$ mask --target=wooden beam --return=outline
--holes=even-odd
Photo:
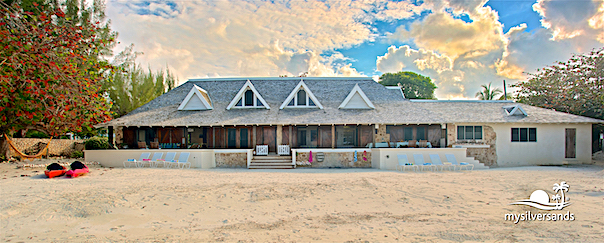
[[[332,149],[335,149],[335,136],[336,138],[335,130],[335,126],[333,123],[332,125],[331,131],[332,135],[332,140],[331,144]]]

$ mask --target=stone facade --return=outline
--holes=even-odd
[[[490,167],[497,166],[496,139],[496,134],[493,128],[490,126],[483,125],[483,140],[479,143],[458,143],[456,139],[456,126],[453,124],[447,124],[447,138],[450,145],[465,145],[463,144],[472,145],[476,144],[483,145],[489,145],[489,148],[467,148],[466,153],[468,157],[473,157],[478,160],[485,165]]]
[[[367,151],[365,156],[363,156],[363,150],[359,150],[357,153],[357,159],[355,163],[354,158],[354,152],[323,152],[324,156],[324,160],[322,162],[318,162],[316,156],[317,152],[313,152],[313,160],[311,165],[302,165],[304,166],[297,165],[300,167],[323,168],[371,168],[371,152]],[[296,156],[296,161],[309,161],[309,152],[298,152]],[[365,157],[366,160],[362,159]]]
[[[114,139],[115,142],[113,143],[118,145],[122,143],[123,143],[123,127],[121,126],[117,127],[114,127],[115,138]]]
[[[215,157],[216,167],[221,168],[247,168],[247,153],[215,153]]]
[[[52,139],[50,143],[49,150],[49,156],[64,156],[69,157],[76,151],[83,151],[84,147],[84,140],[57,139]],[[11,140],[18,150],[26,154],[32,155],[36,154],[45,148],[50,139],[28,138],[12,138]],[[10,156],[17,156],[17,154],[11,149],[9,149]]]
[[[376,134],[374,134],[374,140],[376,143],[381,142],[389,142],[390,140],[390,134],[387,133],[386,125],[379,125],[379,127]]]

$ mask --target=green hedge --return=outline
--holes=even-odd
[[[107,149],[111,148],[111,146],[108,141],[108,138],[106,137],[93,137],[85,141],[85,149],[90,150],[94,150]]]

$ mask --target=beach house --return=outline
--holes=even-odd
[[[507,101],[484,101],[416,100],[406,99],[399,87],[385,87],[370,78],[356,77],[281,77],[276,78],[222,78],[192,79],[122,117],[96,126],[109,128],[110,141],[121,149],[109,151],[86,151],[86,160],[96,160],[110,166],[118,166],[125,157],[135,157],[144,149],[149,152],[166,151],[191,152],[190,162],[197,168],[228,167],[262,168],[271,165],[275,168],[294,168],[299,165],[314,167],[369,167],[394,170],[397,163],[397,154],[438,154],[444,159],[444,153],[455,154],[458,160],[473,163],[482,168],[488,167],[575,163],[591,163],[592,124],[604,121]]]

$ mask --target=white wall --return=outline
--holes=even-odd
[[[454,154],[458,162],[468,162],[466,156],[466,148],[380,148],[378,149],[375,148],[371,149],[372,155],[372,168],[380,169],[385,170],[396,170],[396,166],[398,165],[398,154],[406,154],[408,158],[410,163],[415,163],[413,154],[422,154],[424,157],[424,162],[429,163],[431,162],[429,155],[432,154],[438,154],[442,162],[447,161],[445,155],[446,154]]]
[[[536,165],[553,165],[567,163],[574,164],[591,163],[591,124],[488,124],[495,130],[497,137],[496,141],[497,161],[498,166],[513,166]],[[511,128],[537,128],[537,142],[511,142]],[[565,158],[565,128],[576,128],[576,159],[571,159]]]
[[[84,150],[85,162],[95,161],[98,162],[105,167],[123,167],[123,162],[128,159],[139,159],[140,155],[145,152],[151,153],[150,158],[152,157],[154,152],[163,152],[162,160],[165,157],[167,152],[177,152],[176,158],[179,158],[181,152],[189,152],[190,154],[188,161],[191,162],[191,168],[199,168],[206,169],[215,167],[215,161],[214,150],[210,149],[206,150],[186,149],[142,149],[138,150]]]

